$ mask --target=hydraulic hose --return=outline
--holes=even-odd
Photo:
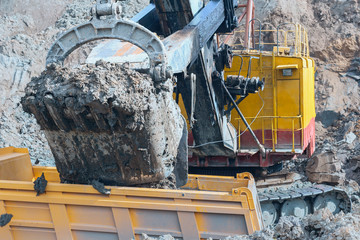
[[[244,116],[241,111],[237,105],[235,101],[226,87],[226,86],[224,82],[225,81],[221,81],[223,87],[233,104],[240,117],[251,134],[257,145],[263,157],[266,157],[266,151],[264,147],[259,141],[255,134],[251,128],[251,127],[247,122]]]

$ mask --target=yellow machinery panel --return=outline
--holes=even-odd
[[[276,82],[277,86],[278,93],[275,100],[279,103],[277,106],[277,116],[300,116],[300,105],[299,84],[299,80],[280,80]],[[292,129],[292,122],[287,119],[279,119],[277,125],[278,123],[278,129]],[[300,122],[297,120],[295,123],[295,127],[298,128],[300,127]]]
[[[43,173],[49,182],[46,188],[46,193],[36,196],[32,180],[5,180],[0,177],[0,212],[14,215],[10,223],[0,229],[0,239],[4,240],[53,239],[75,239],[79,240],[100,239],[141,239],[142,233],[154,236],[169,234],[178,239],[192,240],[209,238],[218,239],[241,234],[251,234],[255,231],[263,229],[260,206],[253,177],[248,173],[240,174],[236,178],[230,177],[205,177],[194,175],[190,175],[188,184],[182,189],[176,190],[127,187],[111,187],[111,195],[103,195],[97,192],[92,186],[60,183],[59,176],[55,168],[49,167],[33,167],[34,180]],[[12,149],[13,153],[8,154],[7,158],[17,158],[16,149]],[[21,166],[7,169],[9,173],[17,172]]]
[[[291,151],[301,153],[307,146],[309,139],[304,139],[304,135],[310,138],[310,134],[305,134],[309,125],[314,124],[315,112],[314,83],[314,64],[312,59],[308,57],[294,56],[287,56],[277,55],[271,52],[255,52],[235,51],[235,55],[241,55],[244,60],[242,69],[240,74],[247,77],[250,58],[253,58],[251,64],[251,72],[250,77],[259,77],[265,81],[264,90],[256,94],[251,94],[244,99],[239,105],[240,109],[258,138],[268,148],[273,148],[274,153],[278,149],[288,149]],[[234,109],[231,113],[231,122],[237,128],[239,135],[239,149],[244,149],[251,148],[251,145],[245,143],[251,139],[244,124],[237,113]],[[233,60],[233,64],[231,69],[225,69],[225,77],[229,75],[238,75],[241,64],[241,57],[235,56]],[[256,144],[252,147],[256,150]]]
[[[9,147],[0,149],[0,176],[2,180],[14,180],[31,181],[33,177],[33,174],[29,155],[27,149]],[[18,171],[9,171],[9,169],[18,169]]]

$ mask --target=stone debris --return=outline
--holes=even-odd
[[[136,14],[139,12],[146,6],[150,3],[150,0],[121,0],[120,3],[122,7],[121,17],[124,18],[130,19],[131,18]]]
[[[97,2],[93,0],[77,0],[72,3],[73,4],[68,4],[63,14],[55,23],[55,27],[58,29],[63,32],[75,26],[86,22],[90,20],[91,18],[90,12],[91,6]]]
[[[161,236],[157,238],[158,237],[150,237],[146,234],[142,234],[141,239],[142,240],[175,240],[175,238],[168,234],[166,235]]]
[[[351,132],[347,134],[346,133],[345,139],[346,143],[351,144],[356,140],[357,136],[352,132]]]
[[[331,239],[348,240],[356,240],[360,234],[360,205],[355,205],[353,213],[345,214],[341,212],[335,216],[327,209],[321,209],[313,214],[306,216],[303,220],[292,216],[281,217],[278,224],[276,226],[267,228],[261,231],[257,232],[250,236],[236,236],[224,238],[227,240],[267,240],[271,239],[284,240],[327,240]]]
[[[357,240],[360,235],[360,205],[355,205],[353,213],[343,214],[342,212],[334,216],[328,209],[322,209],[302,219],[291,216],[281,217],[278,224],[276,226],[265,228],[264,230],[256,232],[252,235],[230,236],[224,238],[221,240],[270,240],[274,239],[279,240]],[[170,240],[175,239],[166,234],[170,238],[163,238],[163,236],[159,238],[142,238],[145,240]],[[213,240],[212,238],[208,238],[208,240]],[[143,236],[148,237],[144,233]]]
[[[352,180],[357,181],[355,182],[360,183],[360,178],[358,177],[360,170],[358,166],[358,162],[360,158],[360,143],[359,139],[360,135],[360,111],[356,110],[353,110],[345,116],[341,116],[339,119],[334,122],[334,124],[327,129],[327,134],[323,136],[319,136],[319,139],[317,149],[317,154],[319,153],[323,155],[327,152],[331,152],[333,156],[332,159],[336,166],[337,171],[330,172],[330,175],[337,175],[342,177],[344,181],[339,181],[340,185],[346,185]],[[338,165],[340,162],[340,171]],[[345,174],[345,177],[342,175]]]

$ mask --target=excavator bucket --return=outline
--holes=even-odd
[[[48,66],[41,76],[33,79],[26,89],[26,95],[22,100],[24,110],[35,115],[36,119],[43,129],[55,158],[62,182],[89,184],[94,179],[110,185],[135,185],[158,182],[168,179],[179,187],[187,183],[187,132],[186,123],[172,96],[173,84],[166,70],[166,60],[164,46],[160,39],[153,33],[137,23],[113,17],[105,20],[96,15],[92,21],[78,26],[64,33],[51,47],[47,59]],[[51,63],[62,63],[68,55],[83,44],[100,39],[119,39],[130,43],[140,48],[148,55],[150,68],[144,73],[137,72],[124,65],[108,63],[101,61],[93,65],[84,64],[74,69],[66,68]]]

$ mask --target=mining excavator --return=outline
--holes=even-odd
[[[49,72],[57,68],[54,64],[62,64],[72,52],[85,44],[96,40],[98,44],[87,58],[87,63],[112,62],[122,70],[121,64],[148,77],[154,90],[149,92],[149,99],[156,99],[141,111],[143,122],[138,126],[124,124],[134,120],[134,114],[121,107],[120,95],[113,94],[104,101],[94,101],[87,91],[74,97],[72,86],[65,80],[32,83],[22,102],[25,111],[33,114],[44,131],[55,158],[57,168],[31,167],[21,175],[2,174],[0,197],[0,210],[15,216],[0,232],[7,239],[20,239],[30,233],[61,239],[138,239],[141,233],[157,236],[168,233],[182,239],[218,239],[237,234],[250,234],[266,225],[274,224],[281,216],[293,215],[300,217],[327,206],[333,213],[351,211],[351,201],[343,190],[328,185],[282,188],[277,191],[265,191],[257,193],[254,179],[250,173],[235,174],[245,167],[258,168],[272,172],[284,161],[303,155],[311,156],[315,148],[314,62],[309,55],[307,33],[300,24],[285,23],[273,28],[263,24],[254,17],[254,2],[249,0],[244,5],[235,0],[154,0],[131,20],[121,19],[121,5],[115,0],[98,0],[91,10],[92,20],[66,31],[51,46],[46,61]],[[29,162],[26,150],[9,148],[0,151],[2,161],[13,159],[12,167]],[[139,188],[172,177],[176,180],[176,190]],[[31,195],[33,191],[31,181],[37,178],[47,188],[37,189],[39,197]],[[102,195],[87,184],[101,184],[112,186],[111,191],[103,188]],[[40,211],[38,222],[29,223],[30,213]],[[20,209],[27,209],[28,216],[23,216]],[[107,92],[117,92],[115,84]],[[235,14],[243,9],[242,15]]]

